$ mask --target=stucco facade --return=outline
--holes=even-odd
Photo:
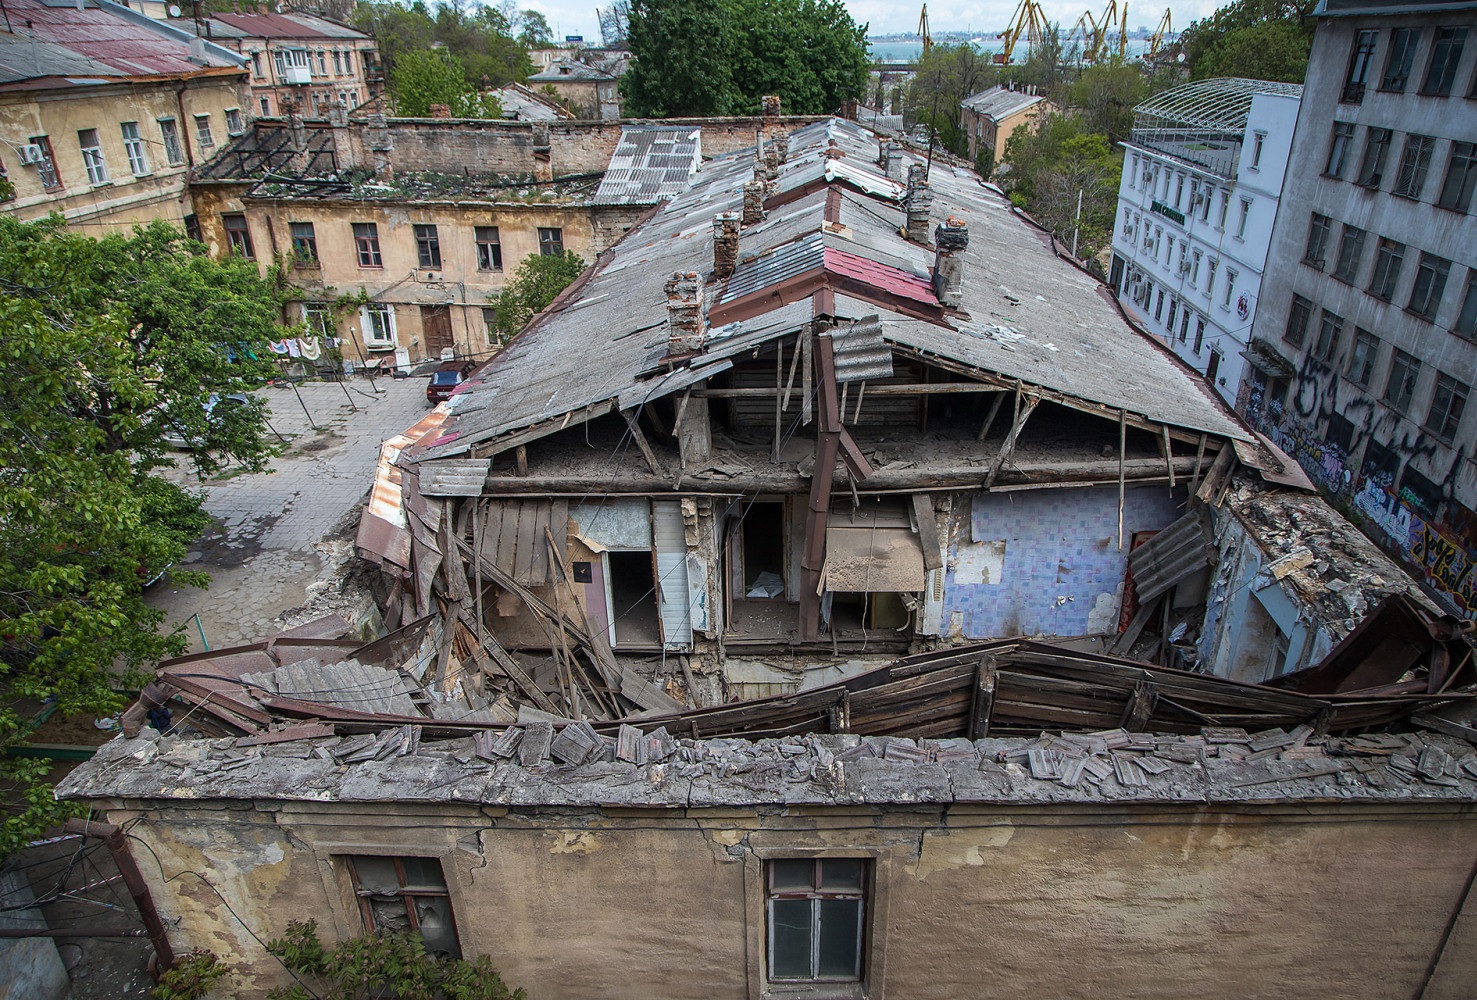
[[[1010,757],[1025,740],[942,741],[938,763],[858,757],[858,737],[809,737],[781,746],[685,742],[667,763],[521,766],[477,760],[468,740],[424,745],[408,757],[338,768],[306,742],[237,752],[228,774],[207,741],[154,740],[117,741],[69,781],[62,794],[89,800],[147,849],[142,867],[176,948],[209,948],[233,961],[232,996],[259,997],[288,976],[259,943],[285,931],[288,920],[314,918],[330,944],[366,930],[351,865],[378,858],[421,858],[446,884],[446,905],[435,904],[436,934],[468,956],[488,954],[507,982],[537,996],[761,998],[794,995],[888,999],[989,996],[1102,997],[1466,997],[1477,968],[1477,919],[1467,888],[1474,817],[1468,781],[1398,793],[1320,778],[1266,785],[1267,763],[1174,764],[1147,788],[1068,788],[1034,778]],[[775,861],[833,859],[858,864],[864,875],[858,970],[850,981],[795,984],[771,978],[776,930],[768,918],[767,875]],[[784,777],[784,760],[822,764],[817,777]],[[752,771],[725,778],[723,760],[752,754]]]
[[[225,227],[228,219],[241,219],[254,257],[264,268],[278,259],[287,265],[288,277],[306,296],[294,320],[343,296],[364,293],[370,303],[339,310],[322,327],[316,318],[311,332],[344,338],[343,359],[357,366],[370,362],[393,364],[398,349],[413,362],[437,357],[448,346],[461,358],[484,360],[500,346],[489,332],[487,314],[523,259],[559,248],[579,254],[588,262],[621,237],[644,209],[571,202],[457,202],[248,197],[239,187],[214,185],[196,189],[194,202],[203,238],[215,254],[233,253],[233,242]],[[372,225],[377,255],[368,257],[364,228]],[[388,322],[368,316],[375,306],[388,309]],[[423,256],[425,238],[435,238],[435,257]],[[310,231],[314,248],[311,257],[300,243]],[[495,232],[496,257],[488,248]]]
[[[0,204],[0,209],[29,220],[59,212],[72,226],[97,235],[160,219],[180,225],[191,211],[186,185],[191,168],[209,159],[230,140],[230,120],[239,120],[244,102],[241,71],[223,71],[191,79],[57,87],[41,92],[0,90],[0,136],[9,144],[42,146],[44,153],[35,163],[21,164],[10,147],[0,152],[15,190],[15,200]],[[95,134],[98,153],[84,154],[82,141]]]
[[[1354,507],[1371,532],[1422,576],[1448,606],[1467,617],[1477,615],[1477,407],[1469,397],[1477,380],[1477,250],[1472,221],[1477,142],[1477,21],[1469,5],[1451,2],[1418,14],[1376,4],[1330,4],[1319,22],[1261,299],[1253,327],[1254,352],[1264,360],[1246,373],[1241,404],[1246,414],[1304,466],[1319,485]]]

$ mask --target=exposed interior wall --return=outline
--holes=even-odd
[[[1165,528],[1183,513],[1185,488],[1143,486],[1125,490],[1122,550],[1118,546],[1118,493],[1116,487],[1030,490],[973,495],[968,503],[959,503],[949,525],[948,560],[944,586],[942,629],[945,635],[980,638],[1027,634],[1074,635],[1115,630],[1131,533]]]
[[[131,830],[160,861],[142,866],[177,948],[205,947],[230,956],[239,973],[223,992],[251,999],[289,980],[241,924],[264,940],[281,933],[289,919],[315,918],[329,943],[361,933],[361,921],[342,858],[353,853],[440,858],[465,955],[488,954],[507,982],[537,996],[758,998],[764,978],[764,860],[815,855],[868,858],[871,870],[864,965],[869,996],[895,1000],[982,995],[1074,997],[1415,996],[1455,919],[1426,997],[1462,997],[1477,973],[1466,884],[1472,866],[1473,814],[1469,805],[1304,802],[1230,807],[978,806],[825,809],[521,810],[459,805],[195,802],[110,810],[109,821],[143,820]],[[199,871],[231,906],[240,923],[202,880]]]

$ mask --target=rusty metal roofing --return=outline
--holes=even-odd
[[[828,271],[857,279],[880,291],[894,294],[930,305],[938,305],[938,299],[930,282],[892,266],[871,260],[866,257],[837,248],[828,246],[824,252],[825,265]]]
[[[371,41],[368,35],[332,21],[311,15],[295,13],[222,13],[211,16],[209,30],[220,37],[340,41]]]
[[[240,68],[245,59],[215,44],[195,42],[197,50],[192,54],[190,34],[173,25],[152,20],[138,12],[105,0],[95,0],[81,9],[74,4],[56,6],[36,0],[4,0],[11,25],[28,27],[22,33],[59,46],[108,68],[107,76],[120,77],[174,76],[199,73],[212,68]]]

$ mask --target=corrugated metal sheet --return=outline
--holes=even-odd
[[[680,502],[674,501],[651,501],[651,518],[657,570],[657,595],[664,647],[668,649],[689,649],[693,642],[685,534]]]
[[[185,32],[170,24],[155,22],[125,7],[108,10],[89,4],[83,10],[71,3],[56,6],[31,0],[4,0],[11,25],[26,25],[28,33],[42,40],[54,43],[113,68],[113,75],[138,76],[194,74],[211,67],[240,67],[244,60],[215,45],[206,46],[203,60],[191,59],[190,42]]]
[[[963,107],[977,114],[988,117],[997,122],[1004,118],[1017,113],[1043,101],[1044,97],[1017,90],[1011,90],[997,86],[968,97],[961,102]]]
[[[370,41],[370,37],[351,28],[307,14],[249,13],[220,13],[211,16],[211,31],[218,31],[222,26],[227,30],[219,32],[225,37],[236,37]]]
[[[491,464],[491,459],[448,459],[444,460],[422,462],[419,467],[421,494],[428,496],[481,496]]]
[[[880,318],[875,314],[836,329],[832,333],[833,354],[837,382],[842,383],[887,378],[893,375],[892,349],[883,338]]]
[[[595,196],[595,204],[616,204],[651,205],[685,190],[701,166],[701,129],[688,127],[634,126],[623,127],[620,140]]]
[[[940,305],[931,283],[917,276],[848,251],[827,247],[824,252],[825,265],[828,270],[837,274],[857,279],[876,289],[935,307]]]
[[[824,266],[825,261],[822,235],[816,232],[790,243],[778,246],[762,254],[746,260],[741,259],[719,300],[720,304],[730,302],[772,286],[787,279]]]
[[[1129,557],[1129,564],[1140,605],[1145,606],[1179,582],[1211,564],[1214,552],[1210,529],[1202,508],[1196,508],[1132,551]]]

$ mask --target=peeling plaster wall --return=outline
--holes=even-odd
[[[188,869],[204,874],[241,918],[264,940],[281,932],[289,919],[317,918],[326,941],[359,933],[360,918],[338,855],[386,853],[442,857],[464,954],[488,954],[509,983],[534,996],[760,998],[764,946],[763,860],[776,856],[859,856],[874,859],[865,965],[870,997],[927,998],[989,995],[1071,997],[1358,997],[1415,995],[1452,916],[1459,918],[1426,997],[1464,997],[1477,971],[1473,903],[1459,911],[1472,858],[1470,805],[1305,802],[1295,806],[997,806],[643,810],[548,808],[515,811],[466,805],[300,803],[226,808],[203,802],[110,811],[112,822],[141,818],[133,833],[153,849],[168,877]],[[210,947],[227,956],[242,974],[223,993],[255,998],[287,978],[197,876],[164,879],[151,858],[143,867],[178,948]]]
[[[1181,515],[1186,493],[1182,487],[1173,493],[1166,487],[1131,487],[1125,493],[1123,549],[1117,548],[1118,496],[1116,486],[977,494],[970,503],[958,505],[950,522],[942,623],[944,635],[980,638],[1032,634],[1071,635],[1115,630],[1131,534],[1136,531],[1163,529]]]

